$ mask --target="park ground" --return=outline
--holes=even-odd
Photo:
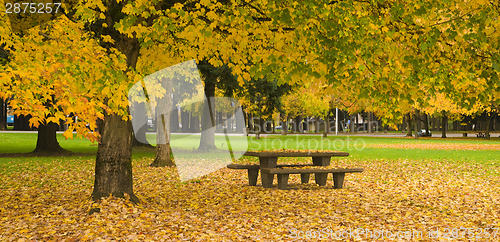
[[[194,180],[180,182],[175,168],[153,168],[148,166],[154,158],[154,149],[138,148],[133,151],[134,190],[142,202],[136,206],[122,199],[109,198],[96,205],[89,200],[93,185],[96,145],[84,140],[59,138],[62,147],[78,153],[78,155],[62,157],[38,157],[6,155],[5,153],[24,153],[34,149],[36,133],[0,133],[0,205],[0,241],[38,241],[135,240],[139,241],[184,240],[247,241],[284,240],[316,240],[320,238],[342,240],[415,240],[432,241],[446,237],[461,240],[491,241],[500,239],[500,196],[498,190],[500,186],[500,137],[489,140],[473,138],[420,138],[342,136],[323,138],[319,136],[268,136],[258,140],[252,137],[248,140],[249,150],[296,149],[320,148],[350,152],[350,157],[334,158],[332,164],[339,167],[363,167],[364,173],[347,174],[344,189],[334,190],[331,175],[326,187],[319,187],[313,183],[302,185],[298,175],[290,176],[290,190],[269,189],[248,186],[246,171],[222,169]],[[286,163],[305,163],[303,158],[286,158]],[[243,157],[236,161],[242,163],[257,162],[253,157]],[[177,148],[185,148],[194,142],[186,138]],[[100,207],[100,213],[87,214],[92,207]],[[224,137],[216,137],[216,142]]]

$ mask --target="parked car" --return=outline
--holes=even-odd
[[[431,131],[430,130],[428,134],[427,134],[425,129],[421,129],[423,130],[419,131],[417,135],[419,136],[417,137],[431,137],[432,135]]]

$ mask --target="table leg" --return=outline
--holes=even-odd
[[[318,166],[329,166],[330,164],[331,157],[327,156],[320,156],[314,157],[314,156],[312,157],[313,161],[313,165]]]
[[[260,165],[261,168],[276,168],[277,164],[277,158],[279,157],[259,157]],[[271,188],[273,184],[274,178],[274,174],[265,173],[261,172],[261,182],[263,187],[267,188]]]
[[[261,168],[276,168],[277,164],[277,158],[279,157],[259,157],[260,165]]]
[[[341,189],[343,186],[344,179],[345,175],[345,173],[333,173],[334,189]]]
[[[283,190],[285,190],[287,188],[287,184],[289,176],[289,174],[279,174],[277,175],[278,179],[278,189]]]
[[[324,186],[326,185],[327,177],[328,173],[315,173],[315,178],[316,184],[318,184],[320,186]]]
[[[304,173],[300,174],[301,176],[301,182],[302,184],[306,184],[309,183],[310,175],[310,173]]]
[[[271,188],[273,184],[274,176],[274,174],[265,173],[261,172],[262,187],[263,186],[265,188]]]
[[[257,181],[258,177],[259,169],[248,169],[248,173],[249,185],[252,186],[256,186]]]

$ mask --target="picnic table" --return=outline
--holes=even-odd
[[[250,156],[259,157],[259,165],[243,164],[231,164],[226,167],[233,169],[248,169],[249,186],[256,186],[259,169],[261,172],[261,178],[262,186],[268,188],[272,187],[275,173],[278,177],[278,189],[286,189],[289,175],[292,174],[301,174],[301,183],[308,183],[311,172],[315,174],[315,180],[318,185],[322,186],[326,185],[328,173],[332,173],[334,177],[334,188],[342,188],[343,181],[345,173],[362,172],[362,168],[343,169],[329,168],[324,168],[330,165],[331,157],[345,157],[350,155],[346,152],[326,151],[290,151],[284,150],[280,151],[249,151],[244,154]],[[312,157],[312,164],[278,164],[278,157]],[[306,168],[309,166],[313,166],[313,168]]]

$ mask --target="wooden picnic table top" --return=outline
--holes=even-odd
[[[331,151],[290,151],[285,150],[281,151],[247,151],[244,155],[248,156],[265,157],[322,157],[343,156],[349,156],[349,153],[345,152]]]

